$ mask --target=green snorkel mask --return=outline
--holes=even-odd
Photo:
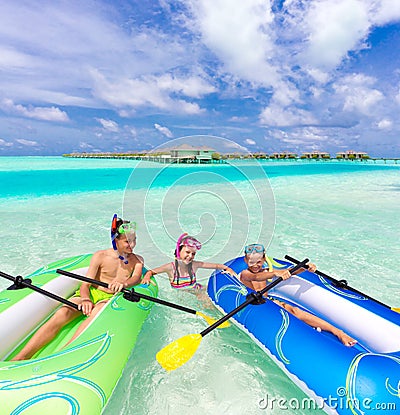
[[[126,223],[122,223],[118,228],[117,232],[119,235],[126,234],[131,234],[136,233],[136,223],[134,222],[124,222]]]
[[[117,248],[115,240],[118,236],[125,234],[129,242],[130,236],[137,234],[136,233],[136,222],[124,221],[118,217],[115,213],[112,220],[111,229],[111,238],[113,249],[117,251]],[[119,255],[119,259],[123,260],[126,265],[129,262],[121,255]]]

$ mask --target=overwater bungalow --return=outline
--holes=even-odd
[[[198,147],[187,144],[183,144],[173,148],[163,149],[162,152],[155,153],[149,152],[145,160],[163,163],[179,163],[190,164],[194,163],[201,164],[225,162],[224,158],[212,148],[204,146],[200,146]]]
[[[275,159],[294,159],[298,157],[299,156],[295,153],[291,152],[276,152],[271,155],[270,154],[270,158]]]
[[[331,158],[329,153],[315,150],[316,151],[310,152],[306,152],[302,153],[301,158],[304,159],[329,159]]]
[[[347,150],[349,151],[340,152],[336,153],[336,158],[339,159],[368,159],[370,158],[368,154],[365,152],[358,152],[351,150]]]
[[[200,162],[208,162],[212,160],[212,156],[215,151],[216,150],[209,147],[203,146],[196,147],[188,144],[183,144],[179,146],[174,148],[169,151],[171,157],[176,159],[183,160],[191,159]]]
[[[268,159],[269,157],[266,153],[262,152],[255,152],[257,153],[252,153],[252,157],[256,159]]]

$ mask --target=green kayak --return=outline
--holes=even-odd
[[[35,331],[60,307],[60,303],[28,288],[13,290],[3,290],[0,294],[0,415],[41,415],[45,414],[64,415],[97,415],[101,413],[112,393],[121,375],[129,356],[133,349],[142,326],[151,309],[153,302],[142,299],[138,302],[132,302],[125,299],[122,294],[115,295],[100,312],[86,330],[69,345],[64,347],[84,317],[83,315],[64,327],[52,341],[29,360],[14,362],[10,360],[26,343]],[[55,273],[58,268],[85,276],[92,255],[82,255],[73,257],[50,264],[25,277],[31,279],[33,285],[65,298],[70,297],[79,286],[80,281]],[[157,287],[152,284],[135,286],[135,292],[153,297],[157,296]]]

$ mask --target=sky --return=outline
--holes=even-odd
[[[371,157],[400,157],[400,0],[131,0],[88,0],[48,1],[0,0],[0,155],[55,155],[73,152],[122,152],[154,149],[172,139],[195,135],[211,135],[231,140],[251,152],[293,151],[299,154],[306,151],[328,151],[332,155],[345,150],[366,151]]]

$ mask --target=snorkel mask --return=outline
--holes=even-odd
[[[272,263],[268,256],[265,255],[265,249],[264,245],[260,244],[251,244],[246,246],[245,245],[244,252],[249,261],[249,265],[252,261],[251,258],[256,261],[258,256],[262,253],[268,265],[268,269],[271,273],[273,269],[273,267]]]
[[[180,250],[182,246],[188,246],[197,250],[201,249],[202,245],[198,240],[190,236],[186,233],[184,233],[178,238],[176,246],[175,255],[177,259],[180,259]]]
[[[111,238],[113,249],[117,251],[117,248],[115,240],[118,236],[125,234],[127,238],[128,242],[135,236],[136,230],[136,222],[125,221],[119,224],[119,227],[117,223],[123,220],[118,218],[117,214],[114,214],[112,221],[111,228]],[[119,255],[119,259],[123,260],[126,265],[129,262],[121,255]]]
[[[252,244],[245,246],[244,250],[245,254],[250,254],[254,252],[259,253],[265,253],[265,247],[261,244]]]

